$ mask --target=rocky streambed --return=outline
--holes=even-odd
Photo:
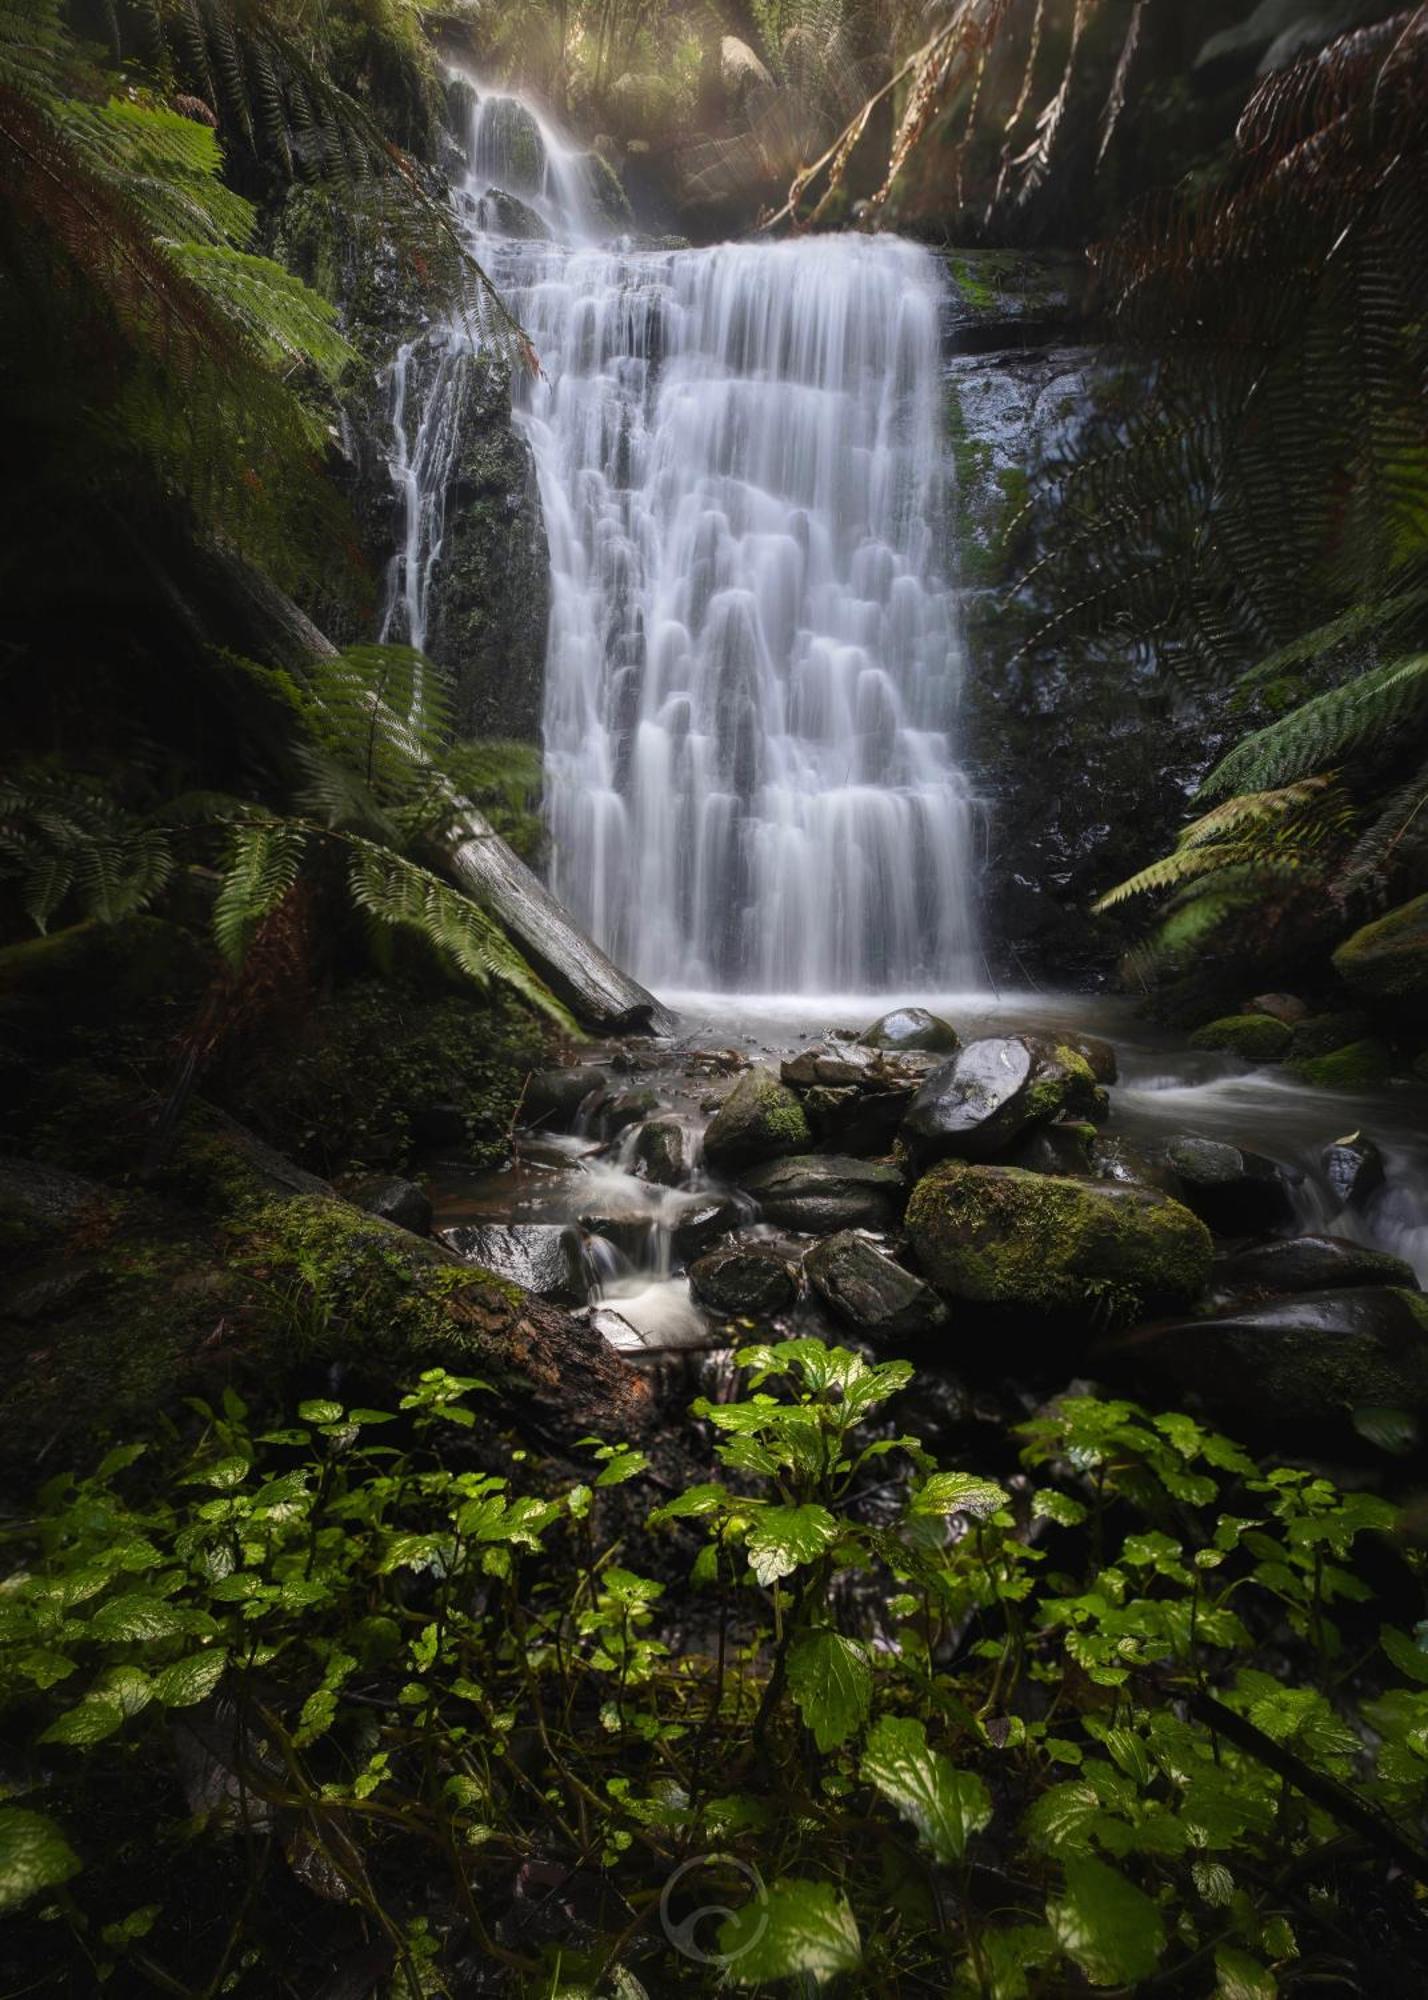
[[[1335,1449],[1411,1450],[1428,1410],[1428,1176],[1421,1087],[1409,1082],[1364,1096],[1314,1090],[1231,1052],[1166,1047],[1114,1003],[959,1000],[936,1009],[907,1005],[871,1022],[857,1004],[685,1002],[675,1034],[592,1045],[528,1082],[510,1167],[477,1175],[440,1150],[428,1161],[434,1232],[456,1255],[561,1306],[679,1396],[737,1340],[810,1332],[915,1360],[922,1394],[963,1415],[981,1398],[1024,1400],[1086,1375],[1112,1389],[1198,1407],[1248,1435]]]

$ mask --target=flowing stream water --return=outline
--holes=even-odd
[[[947,578],[939,311],[945,277],[932,255],[897,238],[838,237],[686,250],[612,239],[598,202],[601,170],[520,98],[473,86],[461,207],[475,251],[534,340],[543,373],[513,383],[515,418],[532,447],[549,541],[552,597],[545,680],[544,741],[554,891],[598,942],[681,1013],[686,1050],[727,1042],[771,1061],[828,1028],[857,1031],[899,998],[921,1000],[969,1034],[1061,1025],[1111,1036],[1123,1054],[1114,1129],[1143,1142],[1192,1131],[1269,1153],[1296,1172],[1300,1225],[1357,1237],[1407,1258],[1428,1281],[1428,1167],[1418,1103],[1402,1094],[1344,1098],[1168,1044],[1120,1004],[1076,996],[991,998],[979,986],[973,883],[975,806],[954,755],[961,658],[956,596]],[[588,1293],[615,1299],[627,1344],[677,1345],[702,1331],[670,1249],[682,1220],[709,1192],[700,1167],[698,1103],[676,1087],[659,1109],[688,1127],[690,1170],[682,1189],[654,1188],[633,1173],[637,1123],[602,1148],[579,1138],[527,1153],[514,1175],[448,1190],[443,1219],[456,1226],[515,1221],[578,1229]],[[391,371],[393,471],[405,528],[390,575],[384,635],[425,642],[471,337],[455,322],[401,349]],[[1364,1213],[1338,1212],[1318,1164],[1325,1144],[1363,1128],[1384,1145],[1390,1180]]]

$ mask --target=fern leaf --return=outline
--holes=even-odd
[[[1252,792],[1287,783],[1388,739],[1419,722],[1428,710],[1428,654],[1419,654],[1390,662],[1310,701],[1241,742],[1210,774],[1201,788],[1202,797],[1230,792]]]
[[[218,949],[231,966],[241,966],[257,929],[294,886],[310,838],[305,827],[288,823],[264,821],[240,826],[235,833],[229,865],[213,910],[213,930]]]

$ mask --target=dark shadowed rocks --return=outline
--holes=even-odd
[[[1022,1133],[1063,1113],[1087,1117],[1100,1108],[1094,1076],[1086,1059],[1068,1046],[1021,1036],[985,1038],[969,1044],[929,1077],[913,1098],[901,1131],[914,1161],[923,1168],[944,1157],[987,1161],[1004,1154]]]
[[[910,1007],[892,1010],[869,1027],[861,1038],[863,1045],[879,1050],[903,1052],[917,1051],[954,1053],[960,1046],[960,1040],[954,1028],[943,1019],[922,1008]]]
[[[569,1304],[584,1304],[587,1288],[582,1265],[579,1233],[567,1224],[461,1224],[439,1231],[441,1240],[464,1261],[475,1264],[540,1297]]]
[[[1254,1245],[1215,1263],[1214,1290],[1222,1298],[1233,1299],[1261,1293],[1297,1293],[1341,1288],[1383,1285],[1418,1290],[1417,1280],[1411,1266],[1395,1256],[1340,1238],[1318,1235],[1275,1240]]]
[[[804,1110],[797,1096],[769,1069],[755,1066],[744,1072],[718,1109],[705,1132],[704,1149],[709,1165],[721,1171],[733,1171],[753,1163],[806,1150],[812,1138]]]
[[[795,1302],[798,1292],[797,1276],[787,1260],[773,1248],[732,1244],[699,1258],[689,1269],[690,1287],[697,1299],[712,1310],[735,1317],[766,1317],[785,1311]]]
[[[430,1234],[433,1213],[431,1201],[422,1188],[413,1182],[398,1176],[378,1176],[362,1180],[348,1189],[348,1197],[356,1206],[421,1236]]]
[[[1173,1138],[1165,1148],[1165,1161],[1179,1184],[1180,1198],[1216,1232],[1234,1236],[1250,1236],[1276,1229],[1291,1221],[1294,1211],[1290,1186],[1283,1169],[1273,1160],[1223,1142],[1191,1136]]]
[[[948,1308],[931,1288],[864,1237],[852,1232],[842,1232],[818,1244],[805,1257],[804,1270],[812,1285],[840,1317],[875,1341],[890,1342],[936,1331],[948,1322]]]
[[[852,1228],[886,1229],[895,1223],[901,1210],[905,1190],[901,1174],[893,1166],[832,1154],[800,1156],[762,1166],[742,1175],[741,1185],[755,1198],[764,1217],[782,1227],[802,1233],[821,1235]]]

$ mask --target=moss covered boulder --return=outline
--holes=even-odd
[[[799,1097],[769,1068],[752,1067],[741,1076],[709,1124],[704,1139],[705,1156],[711,1166],[721,1171],[733,1171],[749,1164],[804,1152],[810,1147],[812,1134]]]
[[[1334,1089],[1371,1089],[1386,1083],[1395,1069],[1391,1050],[1380,1040],[1366,1037],[1320,1055],[1291,1060],[1286,1066],[1291,1073],[1314,1087]]]
[[[1333,963],[1341,978],[1356,992],[1377,1000],[1404,1001],[1428,998],[1428,895],[1424,893],[1357,931],[1334,952]]]
[[[1289,1024],[1271,1014],[1256,1013],[1227,1016],[1208,1023],[1190,1036],[1190,1045],[1196,1049],[1229,1053],[1251,1062],[1280,1060],[1288,1051],[1292,1040],[1293,1031]]]
[[[1012,1168],[946,1161],[917,1183],[907,1209],[906,1228],[922,1269],[940,1290],[953,1297],[1047,1313],[1099,1309],[1133,1313],[1153,1303],[1189,1303],[1202,1292],[1210,1274],[1213,1244],[1204,1224],[1181,1204],[1149,1189],[1091,1183]]]

